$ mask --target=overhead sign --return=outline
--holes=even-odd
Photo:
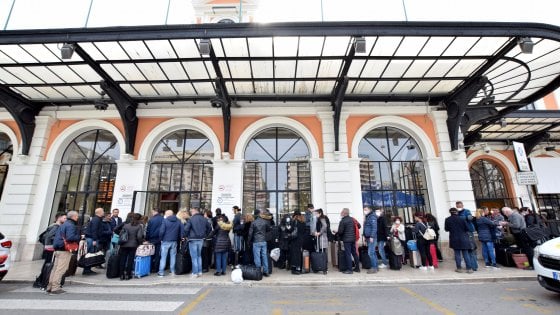
[[[517,172],[516,177],[518,185],[537,185],[538,181],[536,172]]]
[[[527,172],[531,171],[531,170],[527,156],[525,150],[523,143],[513,141],[512,143],[514,148],[514,151],[518,166],[519,171],[523,172]]]

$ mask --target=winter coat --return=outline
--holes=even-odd
[[[112,231],[123,222],[122,218],[118,217],[119,216],[115,217],[112,216],[110,222],[111,229]]]
[[[321,217],[317,222],[317,226],[316,231],[320,233],[318,237],[319,249],[324,249],[328,248],[329,244],[327,233],[327,221],[325,217]]]
[[[404,224],[401,223],[398,227],[398,229],[396,224],[393,224],[390,230],[391,235],[395,235],[395,231],[397,231],[399,240],[406,241],[405,230]]]
[[[232,230],[233,224],[231,223],[222,222],[218,221],[216,230],[215,228],[210,235],[210,237],[217,236],[214,245],[214,252],[219,253],[224,252],[228,252],[231,248],[231,241],[228,233]]]
[[[50,247],[52,248],[55,236],[57,231],[61,225],[57,224],[58,223],[53,223],[47,230],[45,233],[44,240],[44,246],[46,247]]]
[[[146,234],[146,238],[150,243],[154,244],[158,244],[162,241],[161,240],[159,232],[160,232],[161,225],[164,219],[160,214],[155,214],[148,222],[148,224]]]
[[[366,239],[373,238],[377,238],[378,232],[378,218],[375,213],[376,212],[371,212],[365,217],[364,222],[363,234]]]
[[[79,242],[81,237],[78,230],[76,222],[70,219],[67,219],[64,224],[63,224],[58,228],[54,239],[53,246],[55,250],[64,251],[64,242],[63,237],[69,242]]]
[[[355,228],[353,220],[353,218],[349,216],[344,216],[339,223],[338,231],[337,232],[342,242],[352,242],[352,243],[356,241],[355,236]]]
[[[89,223],[87,230],[85,234],[86,238],[90,238],[94,241],[100,241],[102,236],[102,218],[96,215],[94,215]]]
[[[469,231],[469,232],[473,232],[475,231],[474,222],[473,224],[474,219],[472,215],[470,210],[468,209],[463,208],[462,210],[458,212],[458,214],[460,217],[464,217],[466,219]]]
[[[307,229],[305,222],[301,222],[297,220],[293,220],[295,227],[297,231],[296,237],[290,241],[290,261],[291,267],[299,271],[301,271],[303,261],[302,260],[302,250],[304,239],[308,234],[306,233]]]
[[[270,223],[272,216],[268,214],[260,214],[255,221],[251,224],[248,237],[250,242],[257,243],[262,242],[266,242],[266,234],[271,230]]]
[[[164,219],[161,225],[159,235],[162,242],[177,242],[182,238],[184,234],[181,221],[174,215],[173,215]]]
[[[141,244],[142,244],[144,240],[143,233],[143,229],[141,224],[133,226],[132,224],[128,223],[123,226],[123,229],[127,231],[128,233],[128,241],[120,245],[120,247],[127,248],[136,248]]]
[[[206,238],[212,232],[212,228],[210,224],[206,218],[201,214],[197,213],[190,218],[187,222],[185,227],[185,231],[184,235],[190,240],[202,240]]]
[[[296,225],[296,223],[289,215],[285,215],[287,216],[283,217],[280,223],[280,231],[279,248],[282,250],[288,250],[289,248],[291,237]]]
[[[102,220],[101,225],[101,230],[99,242],[103,244],[106,244],[110,243],[113,232],[113,230],[111,227],[111,221],[108,221]]]
[[[469,230],[468,224],[464,217],[461,217],[457,215],[452,215],[445,219],[445,224],[444,229],[449,232],[449,247],[456,250],[467,250],[471,249],[471,246],[468,234]]]
[[[496,228],[495,230],[497,239],[502,239],[503,237],[503,230],[501,224],[500,226],[500,222],[505,221],[504,217],[500,214],[496,214],[498,215],[492,216],[490,218]]]
[[[381,216],[377,218],[377,240],[380,241],[386,241],[388,236],[387,230],[386,219],[384,215]]]
[[[413,232],[416,237],[416,239],[422,241],[426,241],[423,236],[423,235],[427,229],[427,224],[423,222],[416,222],[414,228]]]
[[[478,237],[481,242],[491,242],[495,240],[496,238],[496,233],[495,231],[496,227],[494,224],[489,218],[485,217],[481,217],[477,219],[478,235]]]
[[[515,234],[519,233],[526,228],[526,224],[523,216],[517,212],[515,210],[508,218],[510,228],[511,232]]]
[[[241,213],[238,213],[234,215],[233,222],[233,233],[236,235],[240,235],[242,228],[240,227],[241,223],[241,219],[242,215]]]

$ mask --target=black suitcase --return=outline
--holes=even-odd
[[[400,270],[402,267],[402,255],[395,255],[390,249],[388,252],[389,266],[389,268],[392,270]]]
[[[78,265],[77,260],[77,253],[73,253],[71,257],[68,269],[65,274],[64,277],[74,276],[76,272]]]
[[[240,267],[242,271],[242,276],[244,280],[251,280],[258,281],[262,280],[263,276],[261,269],[255,266],[245,265],[244,265]]]
[[[371,269],[372,267],[372,263],[371,258],[368,253],[368,247],[366,246],[360,246],[359,249],[359,256],[361,264],[363,269]]]
[[[48,285],[50,276],[53,268],[54,263],[52,262],[48,262],[43,265],[40,276],[38,277],[39,279],[39,287],[42,289],[46,289]]]
[[[190,273],[192,269],[192,261],[189,252],[183,253],[179,252],[176,254],[175,273],[175,274],[180,275]]]
[[[106,277],[110,279],[113,278],[118,278],[120,274],[119,269],[120,261],[120,257],[118,254],[114,254],[109,257],[106,268]]]
[[[339,271],[343,272],[344,271],[349,270],[349,267],[346,265],[345,252],[341,247],[341,244],[339,243],[337,252],[338,262],[338,267]]]
[[[311,268],[315,273],[320,272],[326,272],[328,267],[327,268],[327,263],[328,259],[326,249],[324,250],[326,251],[320,251],[319,247],[319,240],[317,237],[316,251],[310,253],[310,260]]]
[[[512,258],[512,253],[518,253],[519,249],[515,247],[500,247],[496,248],[496,262],[501,265],[507,267],[516,267],[515,263]]]

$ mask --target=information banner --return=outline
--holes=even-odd
[[[531,171],[531,170],[527,156],[525,150],[523,143],[517,142],[513,141],[515,142],[512,142],[514,149],[516,159],[518,166],[519,171],[522,172],[526,172]]]

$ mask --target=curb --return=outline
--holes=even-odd
[[[327,280],[299,281],[281,281],[277,282],[271,281],[245,281],[240,284],[235,284],[231,281],[223,282],[208,282],[186,281],[176,282],[164,281],[144,282],[140,283],[127,281],[122,283],[118,282],[98,283],[100,282],[85,281],[77,279],[69,279],[65,282],[68,284],[96,286],[119,287],[140,287],[169,285],[173,286],[186,285],[210,287],[244,286],[249,287],[272,286],[292,287],[293,286],[309,286],[313,287],[328,286],[375,286],[390,285],[413,284],[437,284],[460,283],[490,283],[520,281],[536,281],[536,276],[518,276],[505,278],[501,277],[460,278],[411,279],[371,279],[365,280],[361,279],[351,280]],[[7,280],[1,282],[14,284],[25,283],[31,284],[35,281],[27,280]]]

